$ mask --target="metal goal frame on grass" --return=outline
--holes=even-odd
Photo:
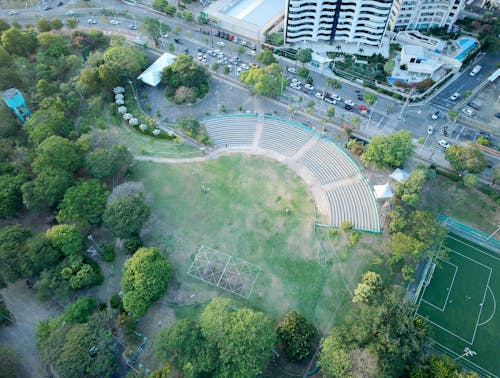
[[[209,247],[201,245],[187,273],[190,276],[227,291],[247,299],[250,297],[261,270],[259,267],[246,261]]]

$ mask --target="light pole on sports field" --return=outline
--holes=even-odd
[[[454,361],[455,361],[463,357],[468,356],[473,356],[477,354],[476,352],[472,350],[468,347],[465,347],[464,349],[464,353],[461,355],[455,358]]]

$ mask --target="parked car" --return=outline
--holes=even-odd
[[[461,94],[457,92],[456,92],[450,96],[450,100],[452,101],[456,101],[457,99],[461,97]]]
[[[254,44],[252,43],[250,47],[252,50],[256,50],[257,48],[256,44]]]
[[[474,111],[468,108],[464,108],[463,107],[462,112],[465,114],[472,117],[473,115],[474,117]]]
[[[297,90],[301,90],[301,88],[300,84],[294,83],[292,82],[290,85],[290,87]]]
[[[306,83],[304,86],[305,88],[311,91],[314,90],[314,86],[310,84]]]
[[[442,139],[443,140],[439,140],[438,144],[442,147],[446,149],[450,147],[450,145],[446,140]]]
[[[288,67],[287,70],[289,72],[293,74],[297,73],[296,72],[296,69],[292,67]]]
[[[247,53],[248,55],[253,57],[254,56],[256,55],[255,51],[251,50],[248,50]]]
[[[329,103],[334,105],[337,104],[337,100],[333,99],[335,98],[325,96],[324,101],[328,102]]]
[[[341,97],[340,96],[336,94],[332,94],[330,97],[335,100],[337,101],[341,101]]]
[[[496,118],[500,118],[500,113],[496,113],[495,116]]]
[[[482,67],[483,66],[477,65],[471,70],[470,75],[470,76],[474,76],[481,71]]]
[[[247,41],[245,40],[241,40],[241,45],[243,46],[247,46]]]
[[[321,100],[325,99],[324,98],[324,94],[323,94],[320,92],[316,92],[315,97]]]
[[[432,135],[434,131],[434,128],[432,126],[428,126],[427,129],[427,133],[428,135]]]
[[[436,120],[440,118],[441,114],[442,113],[438,110],[436,110],[436,111],[432,113],[431,118],[434,120]]]
[[[174,42],[178,44],[182,44],[182,41],[178,38],[174,38]]]
[[[355,107],[355,103],[353,101],[346,99],[344,102],[346,106],[351,106],[349,107],[353,108]]]
[[[221,47],[225,46],[225,43],[222,41],[218,41],[216,44]]]
[[[208,51],[204,48],[202,47],[200,47],[196,50],[201,53],[205,53]]]
[[[250,67],[246,64],[244,63],[243,62],[240,66],[241,68],[245,70],[249,70]]]
[[[467,105],[472,108],[476,110],[480,110],[480,106],[473,102],[469,102]]]
[[[476,135],[476,139],[480,137],[485,138],[483,139],[491,140],[491,134],[481,131],[478,131]]]

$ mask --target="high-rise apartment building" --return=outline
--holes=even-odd
[[[437,27],[450,27],[457,19],[459,13],[464,6],[465,0],[395,0],[389,20],[389,26],[390,30],[397,32],[397,31],[427,29]]]
[[[304,41],[317,42],[334,42],[359,43],[374,46],[379,46],[385,31],[393,0],[287,0],[285,12],[285,41],[290,44]]]

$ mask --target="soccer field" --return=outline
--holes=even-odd
[[[500,295],[500,257],[487,249],[450,233],[445,239],[442,246],[447,252],[446,259],[438,258],[434,261],[436,265],[432,278],[421,294],[416,311],[416,315],[426,320],[431,326],[431,336],[436,344],[436,348],[446,353],[467,367],[483,375],[488,375],[492,377],[500,377],[500,361],[497,357],[497,346],[500,339],[500,312],[496,313],[496,300]]]

